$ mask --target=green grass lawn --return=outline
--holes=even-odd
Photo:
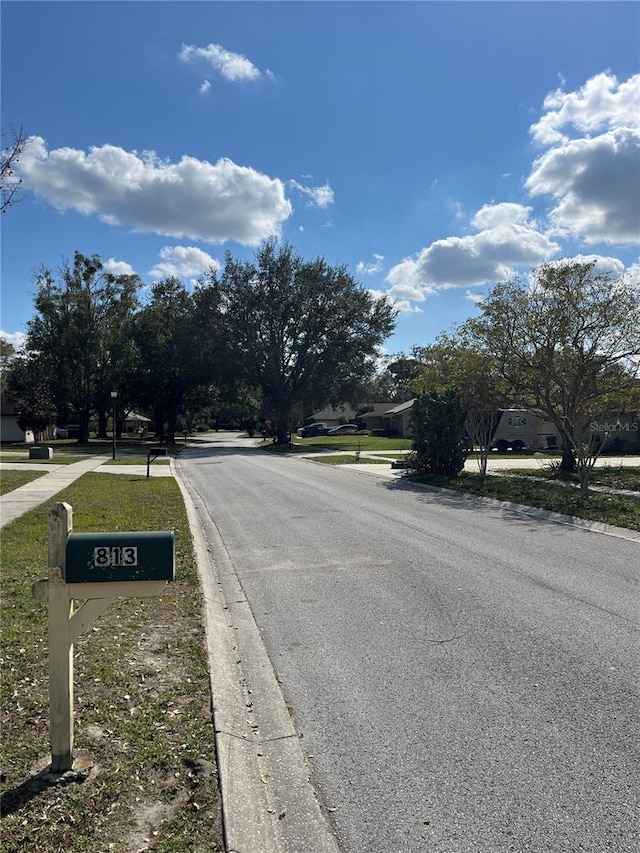
[[[611,464],[611,465],[595,467],[590,476],[590,484],[594,486],[600,486],[617,489],[640,491],[640,467]],[[578,476],[575,472],[568,474],[543,467],[539,469],[517,469],[509,470],[508,473],[524,477],[531,477],[544,478],[552,481],[579,484]]]
[[[489,454],[489,459],[507,459],[518,460],[530,458],[544,460],[560,460],[560,455],[557,453],[550,453],[538,451],[530,452],[525,451],[515,453],[511,451],[504,452],[492,451]],[[472,460],[477,458],[481,455],[478,451],[474,451],[468,454],[467,459]]]
[[[116,459],[109,459],[103,464],[108,466],[117,465],[147,465],[147,455],[142,456],[116,456]],[[151,465],[169,465],[171,460],[167,457],[157,457],[151,461]]]
[[[46,472],[32,471],[26,470],[3,470],[0,474],[0,494],[3,495],[40,477],[45,475]]]
[[[353,464],[355,463],[364,465],[371,464],[384,464],[391,465],[387,460],[370,458],[362,456],[358,459],[354,454],[330,454],[321,456],[309,457],[311,461],[331,465]]]
[[[88,443],[79,443],[77,439],[59,439],[37,443],[42,446],[49,446],[53,449],[54,459],[58,453],[74,457],[92,455],[112,455],[113,444],[111,439],[104,439],[90,438]],[[150,446],[158,446],[158,440],[148,436],[140,437],[127,434],[116,441],[116,455],[121,456],[142,456],[146,458]],[[23,442],[17,442],[12,444],[3,445],[3,452],[9,451],[6,461],[10,461],[10,454],[17,452],[24,453],[27,458],[30,445]],[[164,445],[172,455],[176,455],[184,449],[185,445],[184,441],[180,440],[175,443]]]
[[[33,778],[33,771],[48,762],[47,607],[32,598],[31,584],[47,574],[47,505],[36,508],[2,529],[2,815],[0,845],[6,853],[53,851],[116,851],[151,849],[165,853],[200,853],[223,850],[207,662],[202,623],[202,604],[185,510],[179,487],[172,478],[153,478],[87,473],[57,497],[74,506],[74,531],[176,528],[177,578],[162,598],[122,599],[114,604],[75,643],[75,755],[88,755],[94,769],[84,783],[50,786]]]
[[[93,454],[72,454],[67,451],[57,454],[54,449],[54,454],[52,458],[48,459],[31,459],[27,456],[19,456],[7,454],[0,454],[0,462],[11,463],[37,464],[64,465],[71,464],[79,461],[83,458],[86,458]]]
[[[582,498],[577,490],[563,487],[555,483],[536,482],[522,478],[492,475],[482,481],[479,474],[463,472],[457,477],[436,477],[425,475],[405,475],[414,481],[436,486],[540,508],[593,521],[597,521],[634,530],[640,530],[640,498],[628,497],[606,493],[592,492],[587,500]]]
[[[492,474],[484,481],[475,472],[462,472],[458,477],[446,478],[423,475],[404,474],[414,481],[467,493],[485,496],[549,510],[564,514],[640,531],[640,498],[609,494],[592,491],[588,500],[582,499],[576,489],[568,488],[553,470],[543,467],[534,469],[513,469],[500,475]],[[594,469],[592,485],[640,491],[640,468],[611,467]],[[333,465],[352,464],[357,461],[354,454],[336,454],[324,456],[313,457],[311,461]],[[361,457],[357,464],[378,464],[376,459]],[[534,482],[532,478],[549,480],[547,482]],[[572,476],[570,481],[577,482],[577,477]]]

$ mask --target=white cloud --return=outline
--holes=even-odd
[[[160,252],[161,262],[155,265],[149,272],[150,276],[158,279],[173,276],[183,278],[200,275],[212,268],[217,271],[221,264],[207,253],[196,247],[188,246],[164,246]]]
[[[289,186],[299,192],[307,196],[310,200],[311,205],[321,208],[325,208],[334,202],[334,192],[328,182],[321,186],[307,187],[292,179],[289,182]]]
[[[374,253],[372,262],[364,263],[366,262],[360,261],[356,266],[356,272],[360,275],[371,275],[379,272],[383,269],[384,256],[379,254]]]
[[[637,126],[640,122],[640,113],[638,106],[640,99],[640,75],[634,75],[621,84],[613,74],[601,73],[589,79],[584,86],[575,92],[566,93],[559,89],[547,95],[543,104],[547,112],[529,129],[534,139],[545,146],[567,141],[570,137],[562,130],[569,131],[571,127],[584,135],[616,127]]]
[[[634,283],[640,290],[640,258],[638,261],[627,268],[626,273],[630,281]]]
[[[529,219],[530,209],[521,205],[504,203],[496,205],[486,205],[470,220],[473,227],[480,229],[477,234],[460,237],[454,236],[435,241],[416,255],[405,259],[390,270],[386,278],[391,286],[389,293],[393,298],[419,293],[424,298],[444,287],[467,287],[495,281],[508,276],[514,266],[536,265],[555,255],[560,247],[538,229],[535,221]],[[408,297],[417,300],[413,295]]]
[[[565,233],[584,240],[588,245],[602,242],[614,244],[635,244],[640,233],[640,194],[638,190],[638,176],[640,172],[640,129],[618,128],[596,137],[570,141],[551,149],[535,161],[526,185],[532,195],[551,195],[557,203],[550,213],[550,221],[560,235]]]
[[[465,293],[465,299],[471,302],[476,305],[480,303],[483,299],[483,295],[475,291],[467,290]]]
[[[489,204],[483,206],[471,219],[471,224],[474,229],[480,231],[510,224],[517,224],[533,228],[537,228],[537,223],[530,218],[532,208],[523,206],[515,203],[500,203],[491,205]]]
[[[610,275],[616,278],[622,276],[625,272],[625,267],[622,261],[618,258],[593,254],[587,255],[580,254],[567,258],[556,259],[549,262],[549,266],[558,267],[568,263],[576,263],[585,264],[594,262],[594,273],[598,275]]]
[[[422,302],[430,295],[437,294],[437,289],[412,280],[412,271],[407,264],[404,274],[400,274],[396,277],[395,282],[387,294],[394,300],[409,300],[413,302]],[[397,266],[402,267],[408,260]]]
[[[389,292],[384,292],[379,290],[367,289],[367,292],[375,299],[386,298],[399,315],[406,315],[414,313],[422,313],[420,308],[412,305],[410,299],[395,299],[390,296]]]
[[[533,207],[510,202],[486,204],[468,220],[461,205],[451,205],[453,214],[460,222],[464,236],[451,236],[437,240],[392,267],[385,278],[389,286],[388,296],[398,304],[415,304],[444,289],[490,284],[505,278],[519,268],[534,267],[557,256],[562,249],[558,238],[568,236],[590,246],[597,243],[636,244],[640,233],[640,195],[637,190],[640,164],[640,74],[621,83],[611,74],[601,74],[592,78],[578,91],[571,93],[556,90],[544,100],[544,114],[530,129],[534,141],[547,148],[534,162],[525,184],[530,196],[546,196],[552,199],[552,209],[533,218]],[[580,255],[597,261],[597,272],[609,271],[616,275],[622,274],[623,264],[618,259],[596,255]],[[465,297],[473,301],[478,297],[468,289]],[[475,233],[465,233],[467,221]]]
[[[204,48],[191,45],[183,45],[178,57],[183,62],[203,61],[208,63],[225,79],[231,82],[244,82],[258,79],[262,76],[260,70],[248,59],[243,55],[226,50],[221,45],[213,43]],[[273,77],[270,71],[268,76]]]
[[[400,316],[401,315],[406,316],[410,314],[417,314],[422,313],[422,309],[412,304],[406,300],[393,300],[392,302],[393,306]]]
[[[558,90],[548,95],[544,102],[547,112],[530,129],[534,140],[549,148],[534,163],[525,184],[532,196],[547,195],[554,199],[555,205],[550,212],[550,221],[557,234],[566,234],[582,240],[588,245],[602,242],[627,246],[637,242],[640,231],[640,195],[637,190],[640,168],[640,75],[636,75],[621,83],[612,74],[598,74],[576,92],[567,93]]]
[[[198,89],[199,93],[203,95],[207,93],[210,89],[211,87],[211,83],[209,80],[205,79]]]
[[[17,166],[26,185],[58,209],[73,209],[86,215],[95,214],[109,224],[127,225],[136,231],[152,232],[181,239],[188,238],[218,243],[231,240],[248,245],[256,245],[270,236],[280,236],[282,223],[291,215],[292,207],[286,197],[284,182],[222,158],[214,164],[184,155],[176,164],[161,159],[153,152],[129,152],[111,145],[91,148],[88,154],[81,150],[63,147],[49,152],[42,137],[33,137]]]
[[[114,275],[135,275],[135,271],[131,265],[123,261],[117,261],[113,258],[110,258],[102,264],[105,270],[105,271]]]
[[[467,217],[464,207],[462,203],[458,201],[448,201],[447,205],[455,219],[459,222],[463,222]]]
[[[26,334],[22,332],[6,332],[0,330],[0,336],[13,346],[16,351],[18,352],[22,351],[26,341]]]

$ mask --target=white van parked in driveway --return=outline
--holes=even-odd
[[[560,439],[555,425],[540,412],[530,409],[500,409],[497,414],[497,421],[491,444],[492,449],[496,449],[500,452],[530,450],[556,450],[560,445]]]

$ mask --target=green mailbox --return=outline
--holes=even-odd
[[[66,583],[120,582],[133,581],[173,581],[175,576],[175,545],[174,530],[167,531],[100,532],[94,533],[69,533],[66,545],[66,564],[65,579]]]

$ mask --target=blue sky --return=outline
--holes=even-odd
[[[388,295],[399,309],[396,333],[384,346],[391,353],[430,343],[439,333],[477,312],[476,301],[499,279],[563,257],[594,256],[602,269],[639,278],[640,78],[640,4],[631,2],[108,2],[1,2],[2,32],[2,127],[21,126],[33,139],[18,165],[26,197],[2,216],[2,333],[15,342],[33,313],[33,272],[42,265],[55,269],[76,251],[98,255],[113,272],[137,272],[146,284],[175,273],[190,284],[229,250],[235,257],[250,258],[261,241],[273,234],[291,243],[301,255],[346,265],[365,288]]]

